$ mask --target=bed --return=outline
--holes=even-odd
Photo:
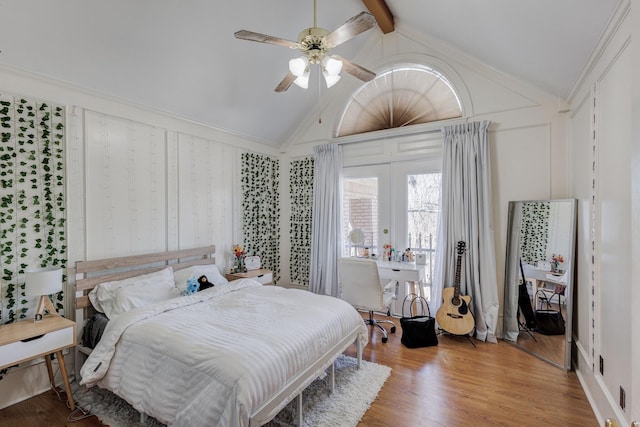
[[[149,415],[170,426],[257,426],[268,422],[291,400],[301,396],[302,390],[332,367],[336,358],[355,342],[359,362],[368,338],[368,331],[359,313],[343,300],[302,290],[263,285],[251,279],[242,279],[226,283],[221,280],[214,287],[189,295],[183,295],[182,281],[194,271],[215,265],[215,246],[202,248],[76,263],[77,308],[82,310],[82,318],[94,304],[109,314],[109,300],[96,297],[98,290],[109,289],[119,312],[111,316],[97,345],[91,350],[81,346],[82,351],[89,354],[80,370],[81,385],[104,387],[127,401],[144,416]],[[157,283],[166,279],[170,272],[180,293],[167,299],[168,290],[158,290]],[[136,305],[136,298],[145,292],[160,300]],[[112,288],[114,283],[127,283],[125,294],[134,296],[133,302],[121,299],[123,286]]]

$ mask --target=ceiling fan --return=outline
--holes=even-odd
[[[297,42],[245,30],[234,32],[235,38],[277,45],[299,50],[302,55],[289,61],[289,70],[287,74],[274,90],[278,92],[284,92],[294,83],[303,88],[307,89],[310,72],[310,64],[320,64],[328,88],[332,86],[340,79],[340,74],[342,70],[363,81],[370,81],[375,77],[375,73],[337,55],[330,55],[330,50],[376,25],[376,19],[369,13],[364,11],[346,21],[343,25],[331,32],[316,26],[316,0],[314,0],[314,26],[300,32]]]

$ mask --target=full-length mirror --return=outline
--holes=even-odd
[[[509,203],[505,274],[504,338],[526,351],[563,369],[569,370],[571,366],[571,329],[575,239],[577,203],[575,199],[562,200],[514,201]]]

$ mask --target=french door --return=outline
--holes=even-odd
[[[344,241],[343,256],[358,256],[375,255],[382,259],[384,245],[390,245],[398,257],[409,247],[413,253],[425,253],[427,258],[427,280],[430,284],[433,270],[432,266],[437,242],[437,222],[439,213],[440,185],[440,159],[432,161],[395,162],[377,165],[348,167],[344,169],[343,196],[343,235]]]

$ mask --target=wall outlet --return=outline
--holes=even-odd
[[[599,359],[599,371],[601,375],[604,375],[604,360],[602,356],[600,354]]]

